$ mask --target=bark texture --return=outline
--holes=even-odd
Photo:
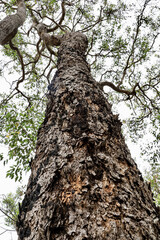
[[[3,45],[7,44],[16,34],[18,30],[18,29],[24,22],[26,18],[26,13],[25,4],[23,0],[21,0],[18,5],[17,13],[13,15],[6,16],[1,22],[0,20],[0,44]]]
[[[141,174],[132,158],[121,133],[121,124],[117,116],[112,114],[110,105],[92,77],[90,73],[90,69],[86,61],[85,54],[87,46],[87,40],[86,36],[80,33],[69,33],[64,36],[59,48],[58,63],[58,68],[50,86],[49,99],[44,122],[39,130],[36,152],[36,156],[32,163],[32,170],[26,193],[17,225],[19,240],[79,240],[94,239],[101,240],[105,239],[110,240],[141,240],[148,239],[156,240],[160,239],[159,213],[152,201],[152,195],[148,185],[144,183]]]

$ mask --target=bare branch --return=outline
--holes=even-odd
[[[16,51],[19,57],[22,69],[22,79],[18,82],[17,83],[17,84],[16,88],[18,88],[19,84],[24,81],[25,77],[25,72],[23,58],[19,50],[16,46],[14,46],[11,40],[10,40],[9,44],[12,50]]]
[[[51,55],[53,55],[57,57],[58,55],[54,50],[53,51],[49,45],[46,45],[47,48]]]
[[[72,31],[74,31],[77,24],[80,22],[83,16],[83,14],[82,11],[81,11],[81,14],[78,20],[75,22],[76,16],[78,13],[80,9],[78,8],[74,16],[73,16],[73,21],[72,22],[73,22],[73,27],[72,27]],[[75,23],[74,22],[75,22]]]
[[[135,90],[138,85],[137,82],[131,91],[123,89],[121,89],[117,86],[116,86],[112,83],[108,81],[106,81],[102,82],[98,83],[98,84],[102,90],[105,86],[107,86],[111,88],[117,92],[122,93],[124,93],[128,95],[128,96],[133,95],[131,96],[136,96],[136,91]]]
[[[11,40],[10,40],[9,44],[11,48],[11,49],[16,51],[19,57],[22,69],[22,78],[18,80],[16,85],[15,90],[18,90],[16,91],[22,95],[22,96],[28,100],[29,106],[31,106],[31,102],[29,97],[26,96],[23,92],[19,90],[19,84],[23,82],[25,79],[25,72],[23,58],[19,50],[16,46],[14,46]]]
[[[59,28],[63,31],[64,31],[64,30],[61,25],[62,25],[62,23],[65,17],[65,1],[62,1],[61,6],[62,10],[62,14],[60,19],[58,23],[53,19],[52,20],[54,23],[55,24],[57,25],[53,28],[47,30],[48,34],[49,32],[53,32]]]

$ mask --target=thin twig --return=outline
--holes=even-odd
[[[23,58],[19,50],[16,46],[15,47],[10,39],[9,46],[10,44],[11,49],[16,51],[19,57],[22,69],[22,76],[21,80],[18,81],[16,86],[16,90],[17,89],[20,83],[24,81],[25,77],[25,72]]]
[[[0,207],[0,211],[8,218],[15,222],[16,222],[16,220],[9,216],[6,212],[6,211],[1,208]]]

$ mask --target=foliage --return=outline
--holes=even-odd
[[[151,170],[146,172],[146,180],[150,182],[153,194],[154,194],[154,200],[156,205],[160,206],[160,174],[159,176],[160,168],[158,164],[158,167],[152,166]]]
[[[36,142],[37,131],[44,117],[44,113],[40,111],[40,106],[33,106],[23,111],[21,107],[13,102],[11,106],[10,104],[4,106],[2,110],[2,115],[0,116],[0,120],[2,129],[1,133],[3,137],[1,141],[4,145],[5,143],[8,147],[8,159],[3,160],[4,166],[9,160],[14,159],[15,163],[8,171],[7,174],[10,178],[20,181],[22,178],[22,169],[26,171],[30,169],[29,163],[34,155],[34,151]]]
[[[146,179],[151,183],[151,187],[154,194],[155,203],[160,206],[160,149],[160,115],[157,117],[158,118],[153,120],[154,128],[154,130],[152,130],[152,133],[155,137],[153,141],[146,146],[147,147],[142,149],[142,153],[145,157],[145,160],[149,162],[151,167],[150,171],[147,171],[146,174]]]
[[[45,25],[49,34],[58,34],[62,36],[66,31],[81,31],[87,35],[89,42],[89,46],[87,52],[87,59],[90,64],[92,73],[96,80],[100,82],[101,88],[104,88],[108,98],[113,105],[113,110],[119,102],[124,102],[133,113],[127,122],[130,133],[130,137],[135,141],[144,135],[149,124],[154,140],[154,147],[147,148],[144,146],[142,151],[145,156],[159,176],[159,162],[155,163],[153,159],[156,153],[154,150],[158,144],[160,129],[160,123],[159,119],[160,113],[160,91],[159,48],[160,4],[158,0],[144,0],[140,2],[118,0],[113,2],[104,0],[95,1],[77,0],[65,0],[65,10],[61,1],[45,0],[40,1],[26,0],[27,18],[24,24],[19,30],[17,35],[12,41],[13,45],[9,44],[1,47],[3,56],[0,72],[4,82],[9,82],[7,92],[0,95],[0,101],[1,115],[0,120],[2,124],[0,131],[2,137],[0,141],[9,146],[9,158],[3,160],[5,165],[9,159],[15,159],[15,165],[8,171],[8,176],[20,181],[22,174],[22,170],[28,170],[28,163],[34,154],[33,151],[36,140],[36,135],[38,128],[42,121],[44,115],[47,87],[50,83],[52,79],[57,66],[57,46],[48,46],[40,37],[35,26],[35,22],[43,22]],[[1,1],[0,8],[0,12],[8,14],[15,12],[15,1],[9,1],[8,3]]]
[[[5,216],[5,222],[6,226],[12,227],[12,228],[16,230],[16,221],[18,220],[18,216],[19,212],[20,203],[22,200],[24,193],[24,187],[22,186],[23,187],[18,187],[15,193],[10,193],[5,196],[2,197],[0,210]]]

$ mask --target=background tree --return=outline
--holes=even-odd
[[[16,223],[18,219],[19,210],[20,206],[20,202],[22,201],[24,194],[24,187],[18,187],[15,193],[10,193],[6,195],[1,196],[1,205],[0,210],[5,216],[5,222],[6,226],[10,227],[15,230],[16,230]]]
[[[54,70],[57,66],[56,60],[57,56],[56,48],[67,31],[80,31],[87,34],[89,41],[89,47],[87,51],[87,56],[91,66],[93,77],[100,81],[99,85],[101,88],[108,87],[112,90],[107,92],[108,99],[113,102],[125,101],[129,107],[133,110],[129,125],[133,137],[135,138],[135,134],[140,136],[148,123],[155,127],[154,134],[158,140],[157,128],[159,116],[159,71],[157,61],[159,57],[157,49],[159,33],[158,2],[148,0],[139,5],[135,8],[134,4],[125,4],[119,1],[114,5],[106,1],[90,1],[68,1],[60,3],[55,1],[41,2],[26,1],[27,15],[27,19],[20,31],[13,40],[3,48],[4,55],[9,57],[6,61],[2,63],[2,69],[8,65],[12,71],[22,72],[22,76],[18,80],[11,82],[11,89],[9,94],[1,94],[3,99],[1,103],[2,113],[2,135],[5,137],[1,140],[10,145],[9,158],[16,158],[16,164],[8,174],[13,177],[19,174],[22,166],[28,170],[29,157],[34,147],[35,139],[35,133],[43,117],[46,87],[46,80],[49,85],[49,89]],[[7,10],[7,15],[13,8],[14,1],[8,3],[1,1],[2,11]],[[132,26],[128,25],[130,17],[132,20]],[[39,112],[39,118],[30,117],[38,114]],[[13,62],[21,62],[18,64],[13,66]],[[28,27],[30,22],[33,23],[31,28]],[[132,9],[136,9],[133,13],[131,16]],[[18,103],[21,107],[20,111]],[[25,108],[25,114],[23,114]]]

